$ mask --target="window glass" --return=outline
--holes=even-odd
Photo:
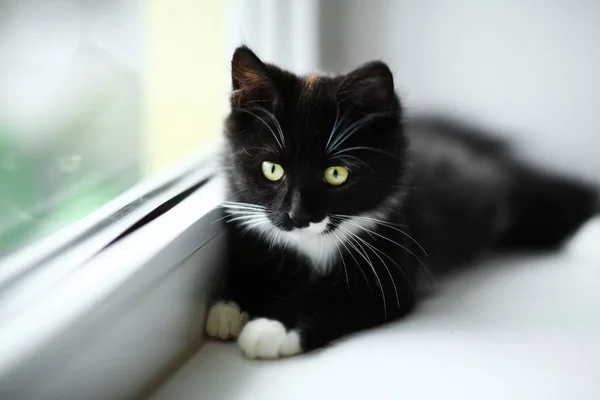
[[[3,0],[0,4],[0,257],[82,218],[149,176],[157,174],[217,139],[225,109],[228,89],[224,27],[225,7],[222,2],[175,0]]]

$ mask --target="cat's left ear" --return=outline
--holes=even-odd
[[[250,103],[274,101],[277,92],[274,84],[270,77],[266,66],[247,46],[240,46],[235,51],[232,60],[232,84],[233,88],[232,105],[242,107]]]
[[[393,75],[388,66],[384,63],[380,61],[375,61],[362,65],[362,66],[347,74],[342,82],[338,92],[351,97],[361,102],[368,102],[377,107],[386,107],[390,105],[395,96]]]

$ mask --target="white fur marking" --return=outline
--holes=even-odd
[[[242,329],[248,318],[247,313],[241,311],[236,302],[229,302],[219,301],[210,308],[206,325],[206,331],[209,336],[223,340],[225,340],[237,337]]]
[[[285,327],[280,321],[264,318],[261,318],[251,321],[244,327],[238,339],[238,345],[247,357],[254,359],[257,358],[275,358],[294,355],[302,352],[299,333],[294,330],[287,332]]]

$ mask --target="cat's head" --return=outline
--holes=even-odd
[[[244,204],[230,204],[231,213],[238,223],[259,231],[277,232],[282,237],[301,238],[305,235],[326,235],[337,230],[348,218],[368,215],[389,206],[389,198],[397,198],[403,180],[406,143],[402,127],[402,108],[394,90],[393,76],[386,64],[377,61],[368,63],[345,75],[329,76],[319,74],[299,76],[262,62],[248,47],[240,47],[234,53],[232,63],[233,92],[231,98],[231,112],[226,121],[227,166],[230,200]]]

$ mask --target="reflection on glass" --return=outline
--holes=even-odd
[[[222,108],[216,97],[226,100],[226,82],[216,79],[211,69],[218,63],[226,76],[221,59],[208,62],[202,57],[213,58],[216,51],[223,51],[220,34],[212,35],[210,48],[197,47],[199,56],[189,60],[181,59],[183,54],[194,54],[190,49],[195,32],[186,28],[208,25],[200,23],[205,16],[212,19],[212,29],[219,25],[222,6],[175,0],[113,0],[105,1],[53,0],[39,1],[5,0],[0,3],[0,257],[84,217],[124,192],[149,174],[154,174],[186,156],[201,144],[206,137],[217,137]],[[197,103],[202,86],[211,104],[208,119]],[[208,37],[194,41],[202,46]]]

